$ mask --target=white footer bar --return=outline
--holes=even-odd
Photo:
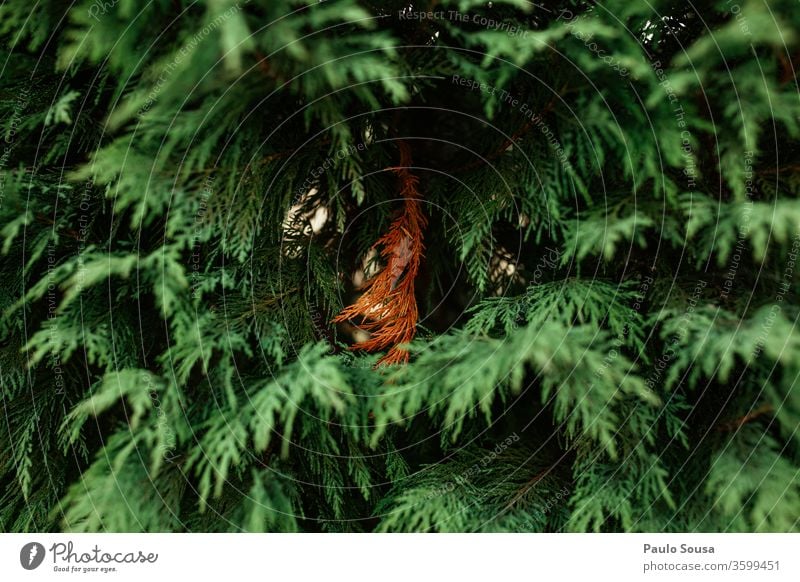
[[[800,581],[800,534],[356,534],[0,534],[0,580],[77,580],[140,581],[154,576],[163,581],[169,576],[197,576],[199,580],[255,575],[264,580],[380,581],[425,582],[429,580],[487,581],[492,580],[651,580],[655,581],[684,580]]]

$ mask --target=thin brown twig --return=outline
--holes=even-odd
[[[504,511],[510,510],[513,506],[516,503],[523,497],[540,481],[549,474],[552,469],[554,469],[555,465],[551,465],[538,473],[521,488],[509,502],[505,507]]]
[[[718,427],[718,430],[723,431],[730,431],[737,430],[745,424],[754,420],[764,415],[774,412],[774,407],[770,404],[763,404],[763,405],[736,419],[722,424]]]
[[[567,86],[565,83],[562,87],[539,112],[532,116],[524,125],[508,138],[503,143],[498,149],[487,155],[482,159],[476,159],[469,163],[451,170],[454,172],[468,171],[476,168],[495,159],[505,153],[509,147],[513,145],[533,127],[535,123],[554,108],[558,99],[565,93]]]

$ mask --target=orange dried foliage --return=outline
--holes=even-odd
[[[415,280],[424,251],[423,230],[428,223],[421,207],[421,197],[418,191],[418,178],[409,171],[412,160],[410,148],[405,142],[399,142],[400,156],[400,166],[389,168],[398,175],[400,183],[400,195],[404,201],[402,213],[392,222],[388,231],[373,245],[373,249],[381,248],[380,254],[386,266],[362,285],[363,294],[351,305],[334,318],[332,322],[339,323],[353,319],[360,319],[360,328],[370,333],[369,339],[355,344],[349,349],[373,352],[389,348],[388,352],[378,361],[378,365],[388,365],[408,362],[409,353],[397,346],[412,340],[415,336],[418,311],[414,290]]]

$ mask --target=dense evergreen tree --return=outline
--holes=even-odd
[[[177,0],[5,0],[0,6],[1,217],[0,362],[3,420],[0,432],[0,530],[16,531],[797,531],[800,517],[800,347],[797,258],[800,247],[800,97],[797,76],[800,10],[789,0],[724,0],[702,4],[656,0],[561,1]]]

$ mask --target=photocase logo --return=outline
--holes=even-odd
[[[23,568],[27,570],[33,570],[40,566],[45,557],[45,549],[43,545],[37,542],[30,542],[23,546],[20,552],[20,562]]]

